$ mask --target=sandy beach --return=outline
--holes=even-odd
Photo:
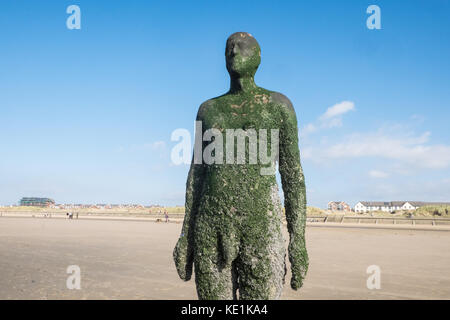
[[[140,221],[72,220],[37,218],[21,218],[1,217],[0,222],[0,299],[196,299],[195,281],[183,282],[178,278],[172,259],[172,251],[182,226],[178,223],[160,223]],[[290,273],[287,274],[287,281],[283,293],[282,299],[450,299],[450,231],[439,231],[322,226],[311,227],[307,227],[307,242],[310,259],[310,269],[303,288],[297,292],[289,288]],[[66,270],[69,265],[78,265],[81,270],[81,290],[69,290],[66,286],[67,275]],[[367,275],[366,270],[369,265],[378,265],[381,269],[381,289],[369,290],[366,286]]]

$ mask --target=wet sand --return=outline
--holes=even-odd
[[[137,221],[66,220],[58,219],[1,217],[0,222],[0,299],[196,299],[195,281],[184,282],[179,279],[172,261],[172,251],[182,225],[178,223],[161,223]],[[290,272],[281,298],[286,299],[450,299],[450,231],[439,231],[321,226],[307,228],[307,242],[310,258],[310,269],[303,288],[296,292],[289,288]],[[67,275],[66,270],[69,265],[78,265],[81,270],[81,290],[69,290],[66,286]],[[368,290],[366,286],[367,275],[366,270],[369,265],[378,265],[381,269],[381,289]]]

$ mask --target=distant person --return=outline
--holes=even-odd
[[[79,213],[77,211],[76,215],[76,219],[78,219]]]
[[[164,214],[165,218],[165,222],[168,223],[169,221],[169,216],[167,211],[165,209]]]

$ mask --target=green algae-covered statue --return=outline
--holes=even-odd
[[[260,48],[254,37],[247,33],[239,32],[228,37],[226,48],[226,66],[231,78],[231,84],[229,92],[219,97],[208,100],[200,106],[197,116],[197,123],[201,123],[201,142],[195,146],[194,157],[188,176],[186,188],[186,211],[181,234],[173,253],[176,266],[180,278],[186,281],[190,280],[194,264],[198,299],[280,299],[286,272],[284,239],[282,233],[282,211],[275,174],[264,173],[268,162],[254,162],[256,150],[251,147],[250,138],[257,138],[260,154],[275,149],[268,167],[273,168],[278,161],[285,201],[284,201],[287,226],[290,237],[288,250],[292,273],[291,286],[295,291],[301,287],[308,268],[308,258],[305,241],[306,199],[304,178],[299,156],[297,118],[291,102],[284,95],[258,87],[253,79],[260,62]],[[249,148],[245,150],[245,161],[234,161],[235,146],[233,136],[228,134],[229,129],[247,133]],[[226,151],[226,162],[219,144],[226,142],[226,146],[232,145]],[[196,154],[208,158],[206,150],[211,151],[208,159],[196,159]],[[279,134],[268,139],[266,131]],[[260,133],[255,136],[248,133]],[[212,141],[208,148],[207,141]]]

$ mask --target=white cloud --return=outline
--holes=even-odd
[[[327,109],[325,113],[321,115],[315,123],[310,123],[305,126],[300,132],[300,136],[304,137],[308,135],[321,129],[328,128],[341,127],[343,123],[342,122],[342,115],[350,111],[355,110],[354,103],[350,101],[343,101],[332,106]]]
[[[418,114],[414,114],[410,116],[410,119],[417,122],[418,123],[423,123],[425,120],[425,116]]]
[[[369,172],[369,176],[373,178],[386,178],[390,175],[389,174],[383,171],[376,170],[372,170],[370,171]]]
[[[320,117],[321,120],[325,120],[337,117],[342,115],[350,111],[351,111],[355,110],[354,105],[354,103],[350,101],[344,101],[333,105],[334,106],[328,108],[326,112]]]
[[[310,123],[306,125],[301,131],[301,135],[306,135],[314,132],[317,131],[317,127],[314,124]]]
[[[155,141],[157,142],[153,142],[150,146],[153,150],[164,149],[166,145],[167,144],[163,141]]]
[[[307,148],[302,153],[304,158],[321,161],[343,158],[353,158],[374,157],[392,160],[396,160],[404,164],[413,165],[417,167],[436,169],[446,168],[450,166],[450,146],[439,144],[428,144],[430,132],[425,132],[418,136],[410,133],[396,132],[386,132],[382,129],[374,133],[357,133],[344,137],[343,141],[335,144],[324,144],[317,146]]]
[[[449,202],[448,191],[450,187],[450,183],[444,179],[425,178],[419,184],[415,178],[409,178],[400,180],[394,179],[388,183],[382,180],[377,183],[372,181],[369,183],[362,183],[358,187],[358,191],[353,192],[358,194],[359,199],[364,199],[384,201],[388,200],[408,200],[438,202]]]
[[[374,200],[395,200],[450,201],[448,197],[450,188],[450,143],[444,141],[439,143],[434,142],[430,131],[420,130],[418,124],[422,124],[423,118],[419,115],[413,115],[409,117],[401,117],[406,121],[401,123],[394,123],[388,120],[377,130],[365,130],[348,134],[335,130],[331,134],[323,135],[325,129],[342,125],[343,116],[354,109],[354,104],[338,104],[331,107],[315,121],[305,126],[300,134],[304,136],[310,134],[307,138],[300,139],[300,149],[302,158],[305,162],[307,170],[313,175],[315,164],[321,175],[327,176],[328,172],[330,177],[327,181],[327,186],[322,189],[321,194],[328,194],[324,200],[321,195],[312,193],[310,197],[324,203],[331,198],[340,198],[355,202],[363,199]],[[342,174],[350,182],[342,188]],[[341,172],[340,176],[334,173]]]

